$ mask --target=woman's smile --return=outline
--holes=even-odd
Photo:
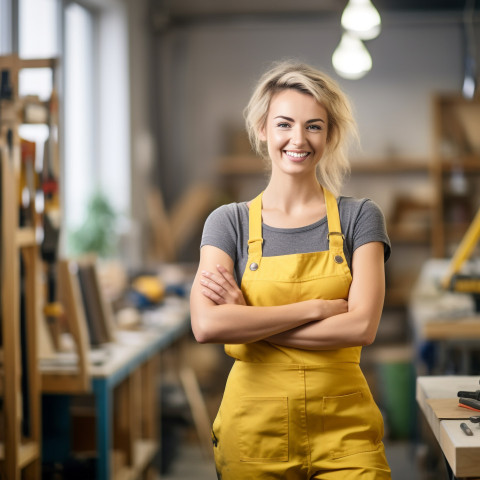
[[[285,155],[291,160],[295,162],[300,162],[304,160],[309,154],[310,156],[310,152],[302,151],[301,152],[292,150],[284,150]]]

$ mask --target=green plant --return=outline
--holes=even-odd
[[[101,257],[110,257],[115,253],[116,241],[116,229],[117,215],[106,196],[100,192],[95,192],[88,202],[86,219],[82,225],[76,230],[72,232],[69,239],[70,246],[75,254],[95,253]]]

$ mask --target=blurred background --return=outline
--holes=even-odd
[[[387,289],[384,312],[375,344],[364,349],[362,367],[385,419],[387,452],[395,479],[439,479],[450,470],[438,441],[415,399],[416,379],[421,376],[480,375],[480,324],[477,315],[478,286],[446,289],[441,283],[466,231],[472,227],[467,247],[463,246],[469,280],[477,275],[475,217],[480,201],[480,101],[477,90],[480,37],[479,0],[376,0],[372,3],[360,0],[242,0],[0,0],[0,142],[2,166],[2,351],[0,442],[6,446],[0,457],[4,478],[76,478],[72,472],[85,472],[81,478],[216,478],[209,448],[209,423],[215,416],[231,362],[219,345],[196,345],[188,326],[188,291],[198,257],[203,222],[212,210],[223,203],[250,200],[269,180],[262,161],[252,153],[245,134],[242,112],[259,77],[274,61],[297,58],[331,75],[351,98],[362,142],[350,152],[352,169],[341,194],[374,199],[384,211],[393,254],[386,266]],[[361,8],[368,8],[373,22],[368,31],[361,31]],[[137,353],[124,354],[120,345]]]

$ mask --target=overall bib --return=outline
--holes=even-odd
[[[246,344],[225,345],[226,353],[236,359],[228,378],[222,402],[212,428],[212,436],[218,478],[222,480],[290,480],[311,479],[334,480],[385,480],[391,478],[383,446],[383,421],[359,366],[361,347],[340,348],[335,350],[311,351],[275,345],[265,341]],[[252,201],[249,212],[249,248],[247,265],[242,279],[241,288],[248,305],[261,306],[281,305],[312,299],[347,299],[352,278],[343,250],[343,240],[336,198],[324,188],[327,212],[329,244],[329,251],[266,257],[262,257],[262,194]]]

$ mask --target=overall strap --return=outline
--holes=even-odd
[[[249,257],[253,256],[258,257],[262,257],[262,246],[263,242],[262,233],[262,201],[263,191],[251,202],[249,209],[249,229],[248,252]]]
[[[337,201],[333,194],[329,191],[327,189],[323,188],[325,199],[327,212],[328,228],[329,232],[328,235],[329,245],[329,249],[334,249],[332,248],[343,250],[343,244],[344,236],[342,232],[338,207]]]

